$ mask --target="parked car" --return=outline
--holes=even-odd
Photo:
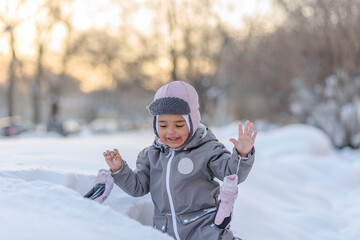
[[[94,119],[89,125],[92,132],[97,133],[113,133],[117,131],[118,131],[118,123],[116,119],[112,118],[96,118],[98,119]]]
[[[13,136],[18,135],[26,130],[24,126],[21,123],[21,118],[17,116],[13,116],[15,117],[8,117],[0,118],[0,135],[5,136]]]
[[[56,132],[62,135],[63,136],[68,136],[68,135],[80,132],[82,127],[83,122],[82,120],[70,119],[59,122],[61,121],[55,122],[53,122],[47,126],[47,131],[52,132]]]

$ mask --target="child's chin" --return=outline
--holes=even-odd
[[[176,148],[180,147],[183,143],[168,143],[168,147],[169,146],[172,148]]]

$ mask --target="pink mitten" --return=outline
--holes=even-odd
[[[95,181],[92,188],[89,192],[85,194],[84,198],[89,198],[100,203],[104,202],[109,195],[113,187],[114,182],[113,178],[108,170],[103,169],[99,169],[97,177],[96,175]]]
[[[231,176],[226,176],[224,179],[223,184],[220,189],[220,201],[216,216],[215,217],[214,224],[220,228],[226,228],[229,224],[231,220],[231,216],[233,207],[238,194],[238,189],[237,182],[238,184],[238,179],[237,175],[229,175]]]

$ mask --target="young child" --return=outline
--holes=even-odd
[[[228,227],[228,221],[224,223],[224,218],[228,218],[238,190],[225,189],[221,192],[218,183],[215,178],[222,180],[227,176],[232,175],[229,180],[235,180],[235,187],[246,179],[252,167],[254,160],[254,142],[258,131],[253,131],[253,123],[246,122],[244,132],[241,123],[239,123],[238,139],[229,139],[235,145],[232,154],[219,142],[211,131],[200,123],[200,117],[197,91],[191,85],[180,81],[175,81],[162,86],[157,92],[153,101],[148,108],[154,118],[153,123],[155,138],[153,144],[140,152],[137,159],[135,171],[131,170],[116,149],[104,152],[104,156],[116,184],[127,193],[135,197],[140,197],[150,192],[154,206],[154,213],[153,224],[155,228],[167,233],[176,239],[199,240],[204,239],[209,240],[216,239],[229,240],[236,239]],[[223,195],[224,201],[223,207],[219,201],[219,192]],[[217,215],[217,206],[222,213]]]

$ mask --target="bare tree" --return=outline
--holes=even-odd
[[[109,89],[116,89],[117,83],[118,74],[121,74],[121,70],[123,70],[123,60],[120,55],[121,43],[121,39],[118,38],[105,30],[99,30],[94,29],[83,32],[77,39],[76,38],[74,43],[77,47],[77,54],[83,57],[84,61],[91,65],[93,67],[102,67],[106,68],[107,77],[105,78],[109,79]]]
[[[42,110],[47,106],[48,102],[47,96],[49,92],[53,92],[54,86],[52,73],[46,74],[49,70],[45,62],[48,51],[49,43],[50,43],[53,29],[56,25],[62,22],[66,16],[63,16],[63,10],[71,0],[64,1],[52,0],[45,0],[37,2],[37,10],[33,17],[36,33],[36,37],[34,40],[34,44],[37,50],[36,63],[36,71],[31,82],[30,91],[32,99],[33,119],[34,124],[38,124],[46,121],[43,118],[44,114]],[[54,116],[54,110],[57,114],[59,108],[51,106],[51,115]],[[54,101],[51,101],[55,98],[51,98],[50,104],[52,105]],[[50,96],[54,96],[54,94],[50,94]],[[67,23],[71,22],[68,19]],[[54,117],[50,117],[52,120]]]
[[[169,0],[168,2],[167,0],[166,8],[167,22],[170,40],[169,49],[170,56],[172,64],[171,77],[172,81],[178,80],[177,73],[177,64],[178,60],[177,47],[177,39],[176,34],[177,16],[178,14],[177,9],[177,5],[175,0]]]
[[[64,46],[61,55],[60,63],[61,68],[60,72],[53,81],[49,82],[50,113],[49,123],[49,127],[57,125],[59,121],[58,117],[60,110],[60,100],[62,92],[68,71],[68,64],[71,59],[76,53],[79,47],[74,42],[74,29],[72,23],[72,11],[65,11],[65,9],[74,1],[70,0],[64,1],[60,1],[50,0],[45,7],[48,9],[49,15],[56,23],[61,24],[65,27],[66,33],[63,42]]]
[[[329,135],[335,146],[342,147],[349,146],[355,148],[360,147],[359,134],[359,120],[358,116],[359,102],[358,97],[360,93],[358,85],[360,71],[358,67],[360,63],[360,45],[359,47],[360,37],[357,24],[360,18],[360,1],[356,0],[347,1],[343,0],[331,1],[318,0],[308,1],[292,1],[281,0],[277,1],[287,15],[287,22],[281,27],[287,31],[287,38],[295,43],[292,52],[298,56],[293,74],[294,91],[291,95],[291,111],[303,121],[314,125],[322,129]]]
[[[14,105],[15,107],[15,98],[14,100],[15,92],[16,82],[19,77],[18,75],[21,67],[21,63],[17,57],[17,53],[15,29],[19,26],[26,17],[27,16],[20,15],[20,11],[23,10],[25,1],[14,1],[6,0],[4,4],[5,8],[0,12],[0,21],[3,23],[4,29],[3,31],[9,35],[9,46],[11,54],[11,58],[8,71],[8,84],[7,95],[8,115],[12,117],[15,113]]]
[[[227,92],[226,61],[226,57],[222,57],[227,46],[230,40],[227,29],[223,27],[221,19],[214,10],[215,1],[209,1],[205,0],[197,1],[190,1],[186,0],[180,1],[159,1],[152,4],[148,3],[148,7],[154,12],[154,29],[160,29],[154,33],[152,39],[160,43],[168,50],[165,56],[159,50],[159,57],[166,57],[169,61],[170,65],[169,78],[165,81],[182,80],[187,81],[195,85],[198,90],[205,121],[209,122],[208,116],[212,117],[216,116],[214,109],[225,111],[221,114],[226,120],[227,114],[227,108],[220,103],[226,103],[228,96]],[[158,27],[166,25],[164,28]],[[208,99],[210,95],[213,99]],[[217,92],[216,97],[213,93]]]
[[[15,90],[16,78],[17,80],[16,72],[18,65],[19,67],[19,62],[17,58],[15,43],[14,28],[16,27],[16,23],[12,25],[8,25],[6,28],[6,32],[8,32],[10,36],[9,35],[9,40],[11,52],[11,59],[9,67],[8,87],[7,94],[8,110],[8,114],[11,118],[14,114],[14,98],[13,100]]]
[[[53,28],[56,22],[54,19],[50,18],[50,16],[46,14],[46,19],[42,18],[35,18],[35,25],[37,36],[35,40],[35,44],[37,49],[36,70],[35,76],[31,88],[31,92],[33,103],[33,120],[34,124],[38,124],[42,122],[41,118],[42,100],[44,94],[44,83],[43,85],[44,79],[44,59],[49,41],[50,41],[50,35]],[[46,6],[40,6],[39,12],[44,11]]]

